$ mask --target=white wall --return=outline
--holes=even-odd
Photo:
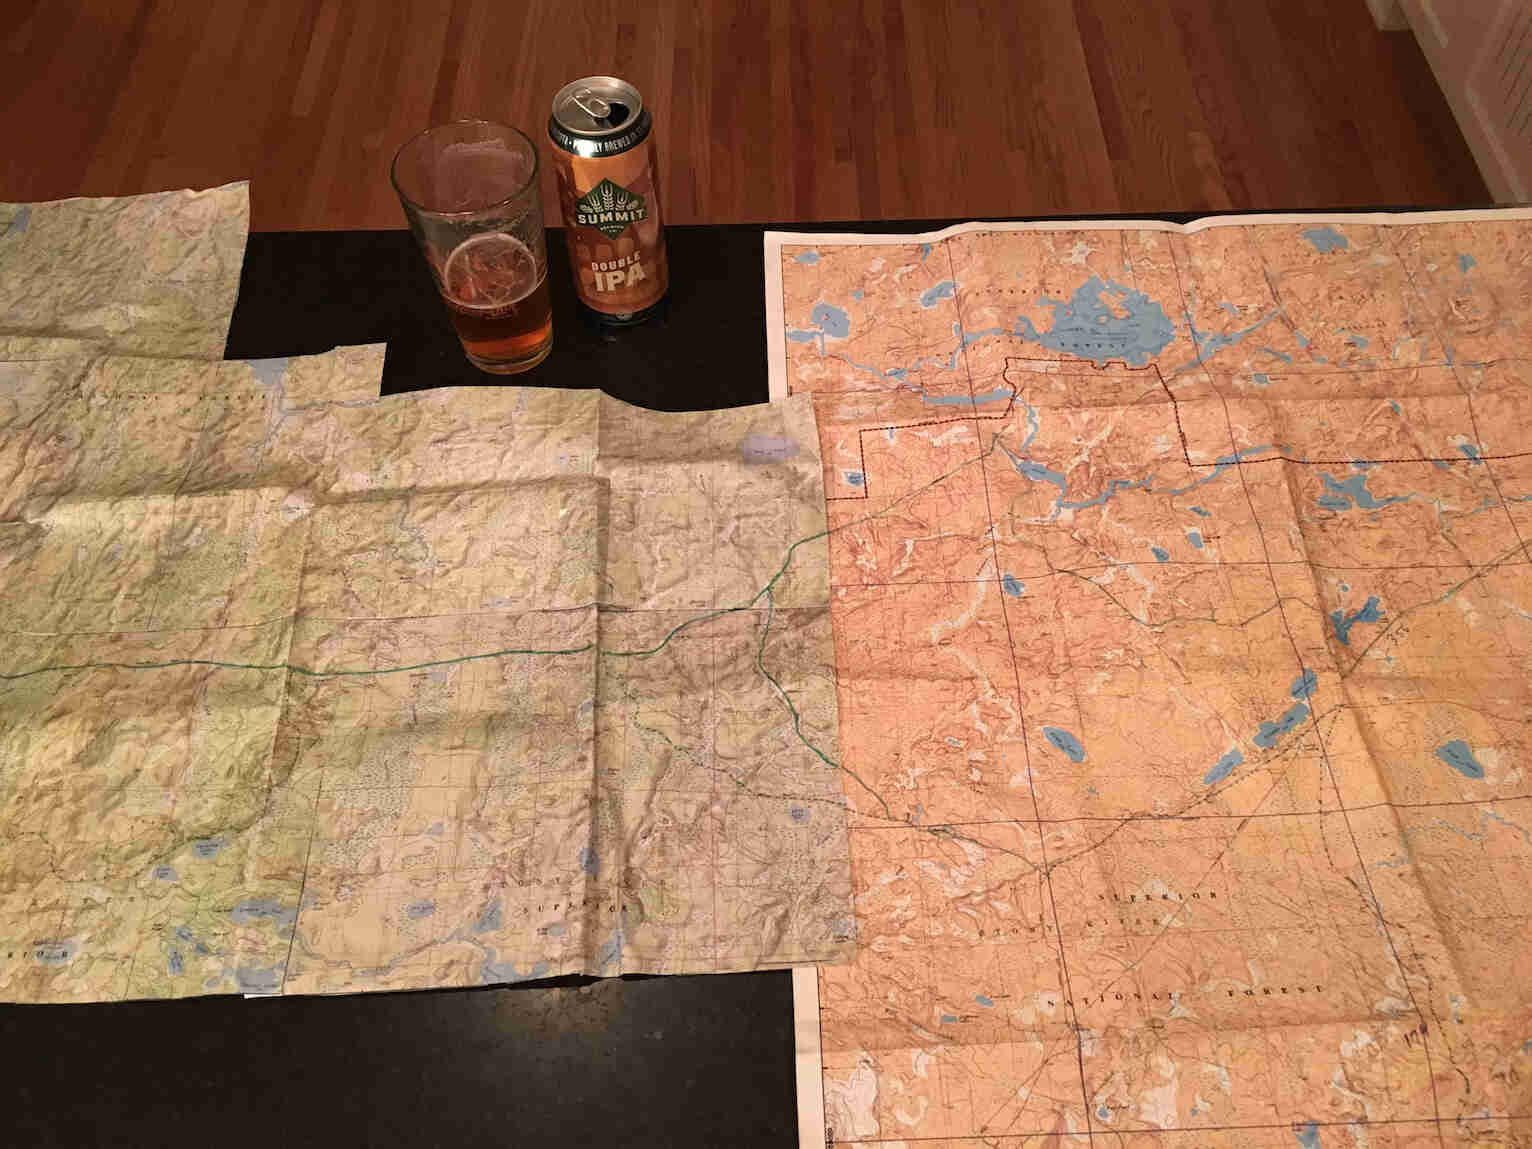
[[[1532,0],[1402,0],[1403,9],[1463,132],[1494,198],[1499,202],[1523,203],[1532,200],[1532,75]]]

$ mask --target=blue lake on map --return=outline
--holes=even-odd
[[[1056,727],[1044,726],[1043,732],[1047,741],[1066,755],[1072,761],[1078,763],[1085,761],[1086,755],[1082,745],[1074,735],[1069,732]]]
[[[1066,302],[1043,296],[1040,301],[1053,311],[1053,327],[1041,334],[1025,315],[1017,319],[1018,334],[1051,350],[1060,351],[1102,364],[1112,359],[1121,359],[1131,366],[1143,366],[1174,340],[1174,327],[1161,305],[1143,293],[1113,281],[1105,282],[1098,276],[1091,276]]]

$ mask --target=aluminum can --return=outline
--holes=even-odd
[[[656,156],[651,116],[635,86],[612,76],[589,76],[566,85],[555,95],[548,127],[567,246],[579,300],[600,323],[622,327],[642,322],[654,314],[668,293],[668,262],[659,200]]]

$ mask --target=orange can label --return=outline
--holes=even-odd
[[[668,290],[668,266],[656,176],[657,168],[653,135],[621,154],[584,158],[554,144],[552,149],[566,239],[578,295],[585,306],[612,317],[626,317],[659,303]]]

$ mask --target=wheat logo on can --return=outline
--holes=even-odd
[[[657,170],[651,117],[635,87],[615,77],[594,76],[568,84],[555,96],[549,128],[567,244],[579,300],[603,323],[628,326],[651,317],[668,292],[668,264],[658,195]]]

